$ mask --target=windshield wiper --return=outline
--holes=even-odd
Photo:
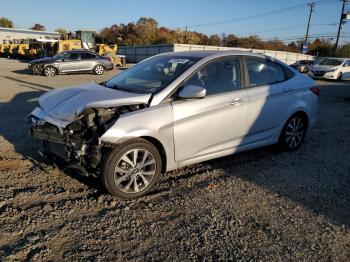
[[[134,93],[132,89],[127,88],[123,87],[119,87],[118,85],[114,85],[110,86],[105,85],[106,87],[121,91],[124,91]]]

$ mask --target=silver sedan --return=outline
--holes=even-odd
[[[97,174],[108,191],[119,198],[126,199],[139,197],[152,190],[161,174],[181,167],[243,151],[272,144],[277,144],[289,151],[297,149],[316,123],[318,112],[319,89],[315,85],[314,81],[286,65],[269,57],[248,52],[226,51],[192,51],[157,55],[144,61],[103,83],[91,83],[69,88],[51,91],[40,97],[39,104],[30,115],[30,133],[43,141],[42,152],[49,156],[55,155],[64,159],[73,167],[79,166],[84,172]]]
[[[87,72],[91,72],[97,75],[101,75],[107,70],[113,70],[113,64],[110,57],[103,57],[96,54],[87,50],[71,50],[60,53],[52,57],[48,57],[37,59],[30,61],[29,65],[29,69],[31,69],[34,74],[44,75],[50,77],[52,77],[58,74],[66,74]]]

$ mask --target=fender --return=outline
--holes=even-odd
[[[121,115],[120,117],[99,139],[100,144],[106,143],[115,144],[119,144],[134,138],[145,137],[145,136],[154,138],[160,142],[165,150],[166,158],[167,161],[166,172],[177,168],[177,163],[175,162],[174,151],[173,113],[172,106],[170,103],[160,104],[160,105],[151,107],[141,110]]]

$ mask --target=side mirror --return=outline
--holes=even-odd
[[[187,85],[189,86],[185,86],[179,93],[179,97],[186,99],[197,99],[205,97],[206,93],[206,89],[202,87],[194,85]]]
[[[63,59],[62,57],[62,62],[65,62],[69,60],[67,59],[69,58],[65,57]]]

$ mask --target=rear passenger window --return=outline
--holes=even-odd
[[[285,69],[280,65],[271,61],[265,59],[257,58],[246,58],[246,62],[248,71],[249,81],[249,87],[252,87],[272,84],[284,81],[292,76],[285,76],[287,68]]]
[[[90,53],[81,53],[81,59],[84,60],[90,60],[95,58],[95,55]]]

